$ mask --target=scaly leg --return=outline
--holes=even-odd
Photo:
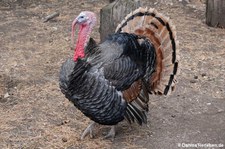
[[[92,122],[84,131],[81,136],[81,140],[83,140],[88,134],[89,133],[91,138],[93,138],[93,128],[95,124],[95,122]]]
[[[114,139],[116,134],[115,127],[116,126],[111,126],[111,128],[107,135],[103,137],[105,138],[104,139],[112,138],[112,142]]]

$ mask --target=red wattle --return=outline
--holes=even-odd
[[[78,37],[76,45],[74,57],[74,61],[77,61],[79,57],[80,58],[84,58],[85,57],[84,50],[85,38],[85,34],[84,30],[85,30],[83,26],[80,26],[79,33],[78,32]]]
[[[79,29],[77,43],[76,41],[76,46],[74,56],[74,61],[77,61],[79,57],[80,58],[84,58],[85,56],[84,47],[85,49],[85,43],[87,42],[88,34],[89,36],[91,29],[90,31],[90,26],[85,25],[81,25]]]

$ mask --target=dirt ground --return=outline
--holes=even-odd
[[[99,14],[100,9],[109,3],[105,0],[42,0],[38,1],[30,0],[0,0],[0,118],[0,148],[4,149],[9,148],[47,148],[87,149],[108,148],[119,149],[123,148],[130,149],[142,148],[151,149],[176,149],[189,144],[216,144],[225,147],[225,30],[223,29],[208,27],[205,23],[205,4],[197,0],[193,0],[188,3],[185,1],[172,0],[162,1],[159,3],[143,1],[144,5],[150,7],[155,7],[159,11],[170,17],[176,26],[180,47],[179,45],[181,59],[179,81],[175,93],[168,97],[151,96],[150,107],[148,118],[148,124],[143,126],[133,125],[130,128],[126,122],[120,123],[117,128],[117,135],[114,141],[103,139],[103,133],[109,129],[100,125],[96,130],[94,139],[86,138],[82,142],[79,138],[81,133],[91,121],[80,113],[63,95],[59,90],[58,81],[58,72],[63,61],[72,56],[73,52],[70,49],[70,30],[71,23],[75,16],[82,10],[91,10]],[[43,23],[43,18],[56,11],[60,12],[60,16],[48,22]],[[98,24],[95,29],[92,37],[99,41]]]

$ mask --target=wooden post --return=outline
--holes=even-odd
[[[225,28],[225,0],[207,0],[206,15],[206,21],[207,25],[214,27],[218,27]]]
[[[100,35],[101,41],[103,41],[107,35],[114,33],[117,26],[125,17],[128,14],[132,11],[140,7],[141,6],[141,2],[138,0],[117,0],[102,8],[100,12],[100,27],[99,32],[100,30]]]

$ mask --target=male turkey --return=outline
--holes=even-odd
[[[112,126],[112,128],[106,137],[115,137],[115,125],[125,119],[130,123],[136,122],[140,125],[147,122],[147,118],[146,113],[148,109],[149,94],[168,95],[174,88],[176,82],[175,78],[178,68],[178,61],[176,35],[175,28],[171,23],[168,18],[159,13],[155,9],[139,8],[126,16],[126,17],[117,27],[115,34],[109,35],[105,41],[97,45],[95,41],[89,36],[96,21],[96,16],[93,12],[87,11],[81,12],[72,23],[72,43],[74,40],[75,25],[79,26],[78,38],[76,44],[75,53],[73,59],[69,59],[63,63],[60,73],[60,87],[63,94],[85,115],[94,121],[86,129],[81,136],[82,140],[89,132],[92,137],[92,129],[95,123]]]

